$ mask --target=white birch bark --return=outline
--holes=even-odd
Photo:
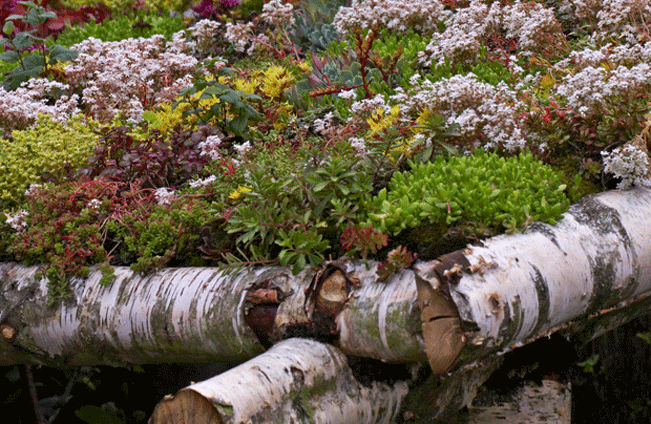
[[[294,338],[279,342],[266,352],[243,364],[213,378],[187,387],[172,396],[168,396],[157,405],[150,420],[151,424],[187,424],[199,422],[226,423],[312,423],[316,424],[337,423],[366,424],[395,422],[403,400],[408,392],[407,381],[401,381],[391,384],[376,382],[364,387],[353,375],[345,355],[333,346],[310,340]]]
[[[85,279],[72,279],[70,286],[71,298],[48,304],[47,279],[35,280],[37,267],[25,267],[14,264],[1,264],[0,272],[0,323],[12,330],[0,345],[0,364],[64,362],[71,365],[178,362],[241,362],[264,351],[253,332],[245,323],[242,310],[246,288],[254,281],[269,279],[285,270],[247,269],[233,275],[225,275],[215,268],[167,268],[147,276],[141,276],[124,267],[115,267],[116,280],[106,287],[99,284],[101,273],[96,269]]]
[[[442,373],[455,363],[467,363],[495,352],[504,352],[559,330],[578,327],[574,323],[612,315],[608,322],[612,325],[628,320],[627,306],[639,313],[638,303],[646,304],[651,288],[651,189],[638,188],[627,191],[612,191],[585,198],[573,205],[556,226],[535,223],[522,234],[499,236],[485,241],[483,246],[469,247],[461,252],[468,262],[449,270],[444,279],[435,271],[438,261],[418,264],[417,272],[424,319],[423,330],[426,348],[432,367]],[[446,344],[451,346],[443,362],[437,349]],[[446,311],[431,314],[438,308]]]

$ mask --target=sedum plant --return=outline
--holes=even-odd
[[[119,15],[112,19],[105,19],[99,23],[93,20],[81,26],[68,26],[58,36],[56,42],[63,46],[70,47],[92,37],[105,42],[110,41],[120,41],[125,39],[142,37],[147,38],[157,34],[163,34],[168,41],[172,39],[173,34],[186,28],[186,24],[181,15],[173,16],[160,16],[152,14],[147,14],[142,9],[134,13],[126,15]],[[49,43],[54,43],[50,38]]]
[[[32,184],[38,184],[45,181],[59,182],[68,174],[72,173],[84,165],[98,142],[98,137],[93,130],[94,124],[84,122],[83,116],[76,116],[72,118],[65,124],[43,115],[37,125],[32,129],[11,132],[13,140],[0,139],[0,209],[8,209],[21,204],[26,190]]]
[[[442,237],[450,227],[460,227],[479,236],[498,234],[504,230],[513,232],[523,228],[534,221],[543,221],[554,224],[569,207],[570,201],[565,194],[566,185],[562,183],[562,177],[549,166],[533,158],[529,152],[520,153],[517,157],[504,158],[478,150],[472,155],[447,158],[440,156],[428,163],[411,163],[410,171],[394,173],[387,186],[376,195],[367,199],[364,206],[368,211],[367,223],[393,237],[411,231],[421,237],[425,228],[432,240]]]

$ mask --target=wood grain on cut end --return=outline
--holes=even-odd
[[[210,401],[192,389],[186,388],[173,395],[166,396],[155,408],[149,421],[149,424],[221,424],[224,422],[220,414],[215,408]]]
[[[431,263],[420,263],[415,269],[415,278],[417,287],[418,301],[421,312],[422,331],[426,354],[433,373],[439,375],[445,373],[454,365],[465,345],[465,339],[462,329],[458,311],[454,303],[450,298],[448,293],[431,269]]]

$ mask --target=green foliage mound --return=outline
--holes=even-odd
[[[431,238],[441,237],[450,226],[462,227],[467,231],[482,235],[498,234],[504,230],[515,231],[534,221],[545,221],[552,224],[559,220],[570,205],[570,201],[564,192],[566,187],[562,182],[562,176],[550,167],[533,158],[529,152],[525,152],[516,157],[505,158],[478,150],[472,155],[446,159],[439,155],[433,162],[421,163],[411,163],[411,171],[394,173],[387,187],[366,202],[369,224],[387,234],[395,236],[409,229],[416,229],[420,233],[426,225]]]
[[[147,38],[157,34],[163,34],[167,40],[171,40],[174,33],[184,30],[187,26],[182,15],[170,16],[147,14],[141,10],[135,13],[117,16],[112,19],[106,19],[99,23],[93,21],[86,23],[82,26],[68,26],[58,37],[56,42],[63,46],[70,47],[92,37],[105,42],[122,40],[141,37]],[[47,41],[52,43],[51,39]]]
[[[21,204],[26,190],[32,184],[37,184],[46,181],[61,181],[63,177],[85,165],[98,141],[98,137],[82,116],[74,117],[65,124],[54,120],[48,117],[42,116],[37,125],[33,129],[12,132],[12,140],[0,139],[0,210],[6,210]]]

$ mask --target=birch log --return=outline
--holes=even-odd
[[[345,259],[328,264],[318,271],[308,267],[296,276],[284,267],[253,267],[226,274],[215,268],[167,268],[143,277],[124,267],[115,267],[116,280],[106,287],[100,285],[101,273],[95,268],[86,279],[72,279],[69,288],[71,298],[50,304],[47,295],[47,280],[34,278],[39,268],[7,263],[0,265],[0,365],[24,363],[83,365],[178,362],[244,362],[280,340],[297,335],[335,342],[345,353],[400,363],[425,362],[416,296],[413,286],[413,271],[407,270],[393,277],[388,284],[375,284],[374,263],[369,270],[361,263]]]
[[[651,291],[651,189],[638,188],[626,191],[613,191],[587,197],[572,206],[557,226],[535,223],[522,234],[500,236],[431,262],[417,264],[416,276],[422,313],[424,343],[432,369],[442,374],[456,364],[468,363],[496,352],[502,353],[556,331],[587,329],[586,338],[597,336],[606,329],[629,320],[637,314],[649,312],[649,295]],[[599,325],[589,325],[594,320]]]
[[[401,408],[401,404],[408,391],[407,381],[399,381],[392,384],[373,382],[367,386],[361,384],[354,376],[347,362],[346,356],[333,346],[310,340],[295,338],[277,343],[268,351],[245,363],[213,378],[190,386],[162,400],[156,407],[150,419],[150,424],[231,423],[266,423],[270,422],[293,423],[349,423],[353,424],[394,423]]]
[[[70,288],[71,298],[50,305],[48,301],[46,279],[38,280],[34,278],[38,267],[24,267],[14,264],[1,264],[0,269],[0,324],[3,329],[0,345],[0,364],[29,363],[51,364],[61,361],[71,365],[178,362],[242,362],[264,351],[253,331],[245,323],[242,306],[249,285],[257,281],[267,281],[284,277],[286,269],[246,269],[234,275],[225,275],[214,268],[167,268],[147,276],[141,276],[124,267],[115,267],[116,280],[106,288],[98,283],[102,274],[96,269],[85,279],[71,279]]]

